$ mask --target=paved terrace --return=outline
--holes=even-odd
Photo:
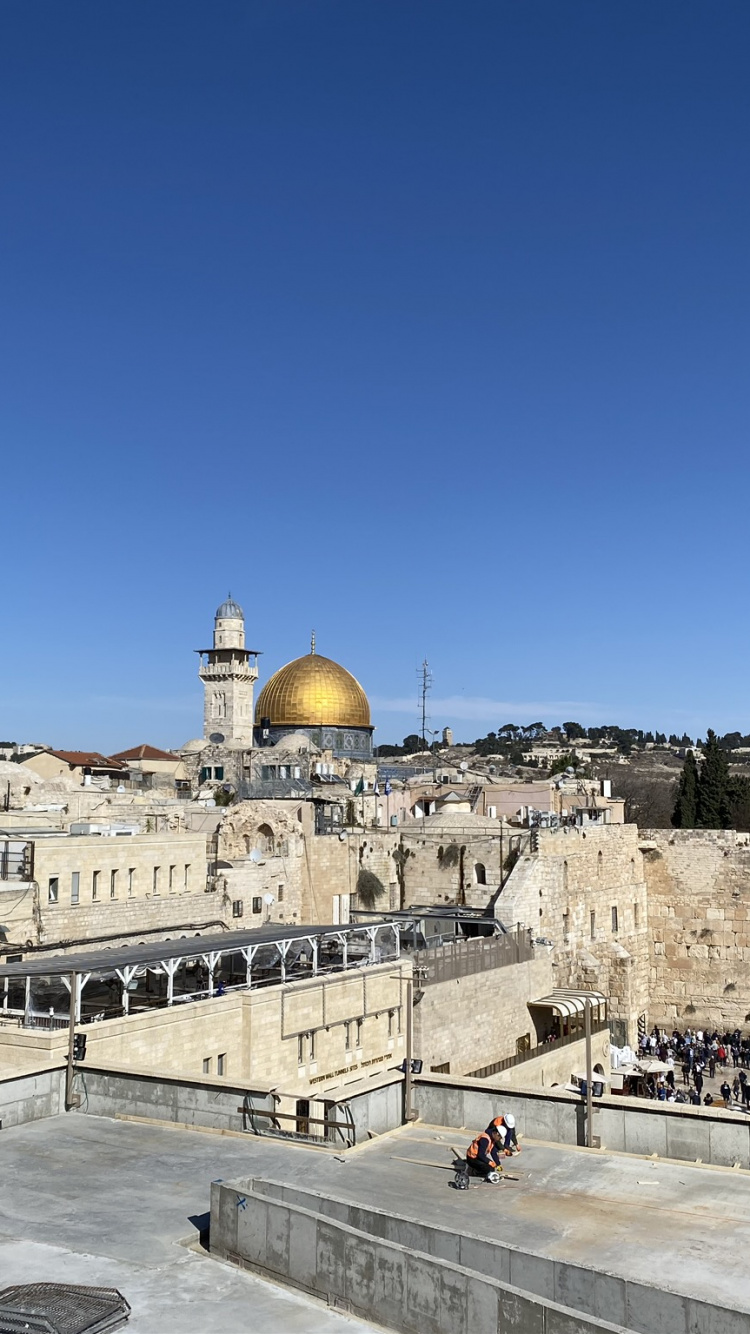
[[[519,1179],[494,1188],[478,1183],[468,1193],[450,1190],[452,1147],[464,1150],[473,1131],[416,1125],[395,1131],[337,1159],[330,1153],[263,1138],[244,1139],[72,1114],[2,1132],[4,1188],[0,1202],[0,1276],[6,1282],[45,1277],[116,1284],[133,1305],[132,1334],[193,1330],[230,1334],[248,1328],[241,1312],[253,1301],[253,1327],[266,1333],[315,1330],[323,1334],[345,1333],[347,1321],[176,1245],[208,1207],[210,1181],[268,1178],[507,1244],[638,1282],[750,1311],[750,1174],[525,1141],[524,1153],[508,1162],[507,1172]],[[181,1323],[187,1302],[192,1308],[189,1321]]]

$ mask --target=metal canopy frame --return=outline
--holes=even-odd
[[[0,967],[0,978],[3,982],[0,1015],[15,1015],[20,1012],[9,1009],[9,985],[11,980],[24,981],[24,1017],[31,1013],[31,979],[58,978],[70,995],[71,978],[75,976],[74,1014],[76,1023],[81,1023],[83,990],[90,981],[116,977],[120,981],[122,1016],[128,1016],[130,1006],[130,987],[139,970],[148,969],[167,977],[167,1007],[175,1003],[174,981],[179,965],[199,961],[205,966],[208,977],[207,998],[215,996],[215,976],[224,956],[240,955],[245,960],[246,970],[245,982],[236,990],[253,988],[253,962],[262,949],[275,950],[275,961],[280,965],[280,983],[288,981],[288,960],[291,953],[296,961],[304,950],[309,951],[312,977],[331,970],[320,965],[320,946],[328,940],[341,945],[343,959],[336,971],[378,963],[378,934],[386,930],[392,938],[393,952],[388,954],[389,963],[401,957],[401,934],[413,929],[413,921],[382,919],[368,924],[355,923],[321,927],[262,928],[254,931],[224,933],[220,936],[197,936],[107,950],[56,956],[46,959],[34,958],[25,963]],[[350,961],[349,947],[353,937],[367,942],[367,958]]]

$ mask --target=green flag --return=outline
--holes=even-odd
[[[354,797],[359,796],[363,794],[364,790],[364,780],[361,776],[354,791]]]

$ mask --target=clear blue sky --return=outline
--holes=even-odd
[[[426,654],[435,675],[431,722],[470,740],[505,722],[574,719],[693,731],[750,727],[747,521],[750,297],[750,6],[747,2],[542,0],[199,0],[6,0],[0,12],[0,426],[2,440],[4,641],[0,734],[107,751],[144,741],[175,746],[200,732],[201,696],[192,649],[208,642],[214,608],[229,589],[245,606],[250,644],[264,650],[263,675],[306,650],[313,625],[321,652],[347,664],[372,696],[379,741],[399,739],[416,725],[416,667]]]

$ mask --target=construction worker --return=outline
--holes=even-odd
[[[469,1170],[472,1174],[482,1176],[486,1180],[493,1182],[499,1179],[499,1174],[502,1170],[500,1159],[503,1152],[503,1132],[493,1123],[488,1129],[477,1136],[472,1143],[467,1151],[466,1157]]]
[[[497,1128],[502,1137],[504,1154],[508,1156],[515,1152],[520,1152],[521,1148],[517,1138],[515,1117],[508,1113],[501,1116],[494,1118],[488,1127],[489,1132],[493,1127]]]

